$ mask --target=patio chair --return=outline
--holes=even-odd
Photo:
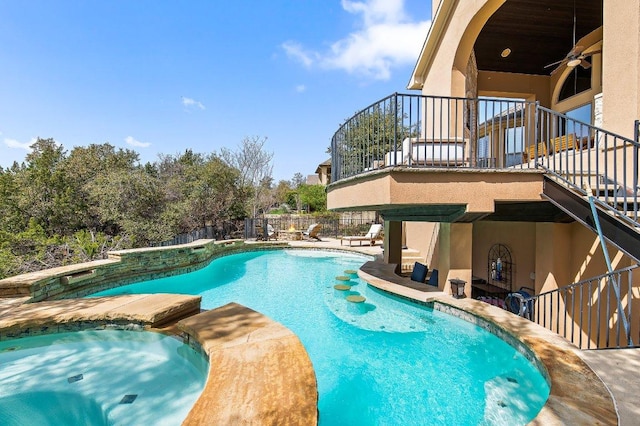
[[[358,241],[360,246],[362,245],[362,241],[368,241],[371,246],[375,245],[375,240],[379,239],[381,233],[383,229],[383,224],[372,224],[368,232],[363,236],[345,236],[341,237],[341,245],[343,245],[343,241],[348,241],[351,247],[353,241]]]
[[[431,276],[430,274],[428,281],[427,279],[427,284],[433,286],[438,287],[438,271],[437,269],[433,269],[431,272]]]
[[[262,240],[267,241],[271,239],[277,239],[277,233],[271,224],[267,224],[267,230],[266,234],[265,234],[263,226],[258,225],[257,227],[256,225],[256,239],[258,240]]]
[[[318,223],[312,223],[306,231],[303,231],[303,238],[312,240],[317,241],[321,241],[320,237],[318,235],[322,225]]]
[[[425,283],[426,278],[428,273],[428,267],[425,265],[419,262],[415,262],[414,265],[411,276],[411,280],[416,282]]]

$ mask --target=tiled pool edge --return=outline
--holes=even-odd
[[[615,402],[608,388],[597,375],[577,354],[578,349],[560,336],[533,323],[489,304],[471,299],[456,299],[442,292],[419,292],[358,270],[359,276],[372,286],[413,302],[425,305],[460,318],[479,326],[503,339],[534,363],[545,376],[550,384],[550,392],[548,400],[536,417],[529,424],[534,425],[594,425],[618,425],[618,414]]]

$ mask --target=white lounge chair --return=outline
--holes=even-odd
[[[405,138],[402,143],[401,147],[401,151],[393,151],[385,153],[385,166],[400,165],[416,165],[439,166],[459,166],[464,165],[464,140],[453,138],[448,138],[440,140],[434,140],[415,138]]]
[[[341,237],[341,245],[343,245],[343,241],[348,241],[351,247],[353,241],[358,241],[360,246],[362,245],[362,241],[368,241],[371,246],[373,246],[376,240],[380,238],[380,235],[383,229],[383,224],[372,224],[368,232],[363,236],[345,236]]]
[[[318,235],[322,225],[317,223],[312,223],[307,230],[303,232],[303,238],[315,241],[321,241],[320,237]]]

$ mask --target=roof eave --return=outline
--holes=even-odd
[[[444,33],[443,29],[448,25],[459,0],[442,0],[439,6],[431,25],[410,79],[406,89],[419,90],[423,88],[425,77],[429,70],[441,41]]]

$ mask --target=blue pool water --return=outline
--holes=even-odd
[[[361,294],[368,300],[358,308],[346,301],[344,292],[337,292],[333,287],[345,270],[358,268],[368,259],[364,256],[311,250],[281,250],[242,253],[216,259],[207,267],[192,273],[120,287],[95,295],[171,292],[203,295],[203,308],[212,309],[234,301],[258,311],[285,325],[298,335],[310,355],[318,380],[320,425],[466,425],[525,424],[535,416],[546,400],[550,389],[539,371],[512,347],[492,334],[463,320],[383,294],[353,275],[350,281],[353,286],[347,294]]]
[[[180,425],[202,391],[209,366],[202,356],[174,338],[155,333],[134,331],[94,330],[30,337],[0,342],[0,422],[3,426],[54,425]]]

